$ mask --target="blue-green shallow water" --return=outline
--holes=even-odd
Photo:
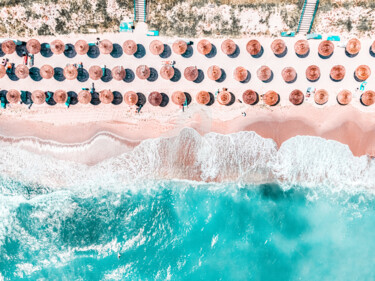
[[[116,189],[68,190],[55,191],[46,189],[41,193],[30,187],[20,186],[11,189],[3,188],[0,197],[2,216],[0,222],[0,265],[2,277],[6,280],[17,280],[22,278],[30,280],[222,280],[374,280],[375,248],[375,201],[365,195],[331,194],[323,189],[312,190],[297,187],[284,192],[278,185],[244,186],[240,187],[234,184],[197,184],[186,182],[169,181],[153,183],[151,188],[142,188],[136,192],[125,187]],[[121,258],[116,257],[121,252]]]

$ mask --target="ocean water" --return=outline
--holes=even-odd
[[[375,280],[375,246],[375,210],[373,162],[365,157],[353,157],[344,145],[317,138],[299,137],[289,140],[278,150],[271,140],[263,139],[251,132],[224,136],[211,134],[201,137],[191,129],[182,131],[178,137],[145,141],[132,151],[91,166],[64,161],[23,150],[18,146],[4,144],[0,154],[0,280],[268,280]]]

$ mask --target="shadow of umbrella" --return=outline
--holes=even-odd
[[[165,59],[171,56],[172,51],[169,45],[165,44],[164,43],[164,48],[163,52],[159,55],[161,58]]]
[[[137,44],[137,52],[133,54],[135,55],[134,56],[137,58],[143,58],[145,56],[146,52],[146,51],[143,45],[141,44]]]
[[[194,52],[194,51],[191,45],[189,45],[188,44],[187,49],[184,54],[180,55],[185,58],[189,58],[192,57],[192,56]]]
[[[251,74],[247,69],[247,76],[245,80],[239,82],[242,83],[244,84],[249,82],[251,78]]]
[[[236,48],[234,53],[230,55],[228,55],[228,57],[233,58],[237,58],[238,57],[240,53],[240,49],[238,45],[236,43]]]
[[[230,102],[225,106],[229,106],[233,104],[235,104],[233,103],[237,100],[236,99],[234,94],[230,92],[231,98]]]
[[[10,72],[12,73],[7,73],[8,78],[12,81],[18,81],[19,79],[16,75],[14,71]]]
[[[215,57],[217,53],[217,49],[215,45],[211,43],[212,47],[211,52],[204,56],[208,57],[206,58],[211,58]]]
[[[30,105],[32,102],[31,96],[31,92],[27,91],[21,91],[21,101],[23,104]]]
[[[53,92],[49,92],[52,94],[51,98],[47,101],[45,102],[49,105],[52,106],[56,105],[56,103],[54,99],[53,98]],[[48,96],[47,92],[46,94],[46,98]]]
[[[173,82],[178,82],[181,78],[181,73],[179,69],[175,68],[174,69],[174,76],[169,80]]]
[[[107,68],[105,68],[103,72],[103,74],[101,78],[102,81],[105,82],[109,82],[113,79],[111,70]]]
[[[136,105],[138,106],[142,106],[145,105],[147,100],[144,94],[139,92],[136,93],[138,97],[138,101]]]
[[[70,98],[71,98],[70,103],[70,105],[76,105],[78,102],[78,96],[76,92],[72,91],[68,91],[67,93]]]
[[[162,97],[162,101],[160,105],[160,107],[164,107],[168,105],[169,101],[169,99],[168,95],[164,94],[166,93],[161,93]]]
[[[77,80],[80,82],[86,82],[89,78],[89,74],[87,70],[83,68],[78,68],[77,71],[78,71]]]
[[[16,45],[16,52],[19,57],[21,57],[24,55],[22,54],[27,54],[26,42],[22,42],[20,45]]]
[[[123,51],[122,46],[118,45],[120,44],[114,43],[113,44],[113,49],[111,53],[109,54],[114,58],[118,58],[122,56],[123,55]]]
[[[54,79],[61,82],[65,80],[66,79],[63,72],[65,72],[62,70],[64,69],[60,67],[56,67],[55,69],[54,67]]]
[[[74,58],[77,54],[75,50],[75,48],[73,44],[68,43],[66,44],[65,45],[64,55],[69,58]]]
[[[203,71],[200,69],[198,69],[198,75],[197,79],[192,82],[196,83],[200,83],[204,80],[205,76]]]
[[[88,50],[87,55],[89,58],[93,58],[93,59],[98,57],[100,55],[100,51],[98,46],[94,45],[90,45]]]
[[[217,80],[215,81],[220,83],[223,82],[226,78],[226,73],[223,68],[222,70],[221,68],[222,75],[221,73],[221,77]]]
[[[147,77],[147,81],[152,82],[156,81],[158,78],[158,74],[157,70],[152,67],[150,67],[150,75],[148,79]]]
[[[184,92],[185,96],[186,96],[187,104],[188,105],[190,105],[191,101],[192,103],[192,98],[190,94],[186,92]]]
[[[133,82],[133,81],[135,78],[135,73],[130,69],[126,68],[125,71],[125,79],[124,77],[123,81],[129,83]]]
[[[112,104],[117,105],[121,104],[123,101],[123,97],[121,93],[117,91],[113,91],[114,98],[112,102]]]
[[[210,91],[209,93],[210,97],[210,101],[205,105],[210,106],[215,102],[215,98],[214,96]]]
[[[2,50],[1,46],[3,45],[0,43],[0,57],[6,56],[5,55],[5,54]]]
[[[33,67],[29,69],[29,75],[31,79],[35,81],[39,81],[43,79],[41,75],[40,74],[40,69],[36,67]]]
[[[42,43],[41,46],[41,50],[40,52],[42,56],[48,58],[52,56],[53,54],[53,53],[50,48],[49,48],[47,43]]]
[[[94,92],[93,94],[92,92],[92,98],[90,103],[94,105],[99,105],[101,103],[99,98],[99,94],[98,92]]]

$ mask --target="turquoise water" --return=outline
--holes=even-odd
[[[24,278],[30,280],[263,280],[374,280],[375,248],[375,200],[366,194],[329,193],[323,188],[311,189],[297,186],[284,192],[277,184],[239,186],[235,184],[199,184],[187,181],[160,181],[139,184],[137,191],[125,185],[114,188],[97,187],[85,190],[69,188],[57,190],[39,186],[25,186],[13,182],[2,184],[0,198],[0,279],[13,280]]]

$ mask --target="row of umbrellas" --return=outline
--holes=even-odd
[[[361,65],[356,68],[354,75],[357,81],[366,81],[371,74],[371,70],[369,66],[365,65]],[[345,77],[346,71],[344,66],[340,65],[332,66],[330,73],[331,80],[340,81]],[[317,81],[320,77],[321,73],[319,67],[315,65],[309,65],[306,70],[306,78],[312,82]],[[285,82],[290,83],[294,82],[297,77],[297,71],[292,67],[286,67],[282,70],[281,74]],[[264,82],[270,81],[273,76],[272,70],[267,66],[261,66],[257,71],[257,77]],[[242,82],[247,80],[249,76],[249,72],[246,68],[239,66],[233,71],[233,76],[237,81]],[[219,66],[213,65],[208,68],[207,75],[211,80],[217,81],[222,77],[223,71]],[[184,77],[189,81],[194,81],[198,79],[199,73],[199,69],[195,66],[191,66],[184,69]],[[74,65],[69,64],[64,69],[63,73],[66,79],[71,80],[76,79],[78,75],[78,69]],[[163,65],[160,70],[160,74],[162,78],[169,80],[173,78],[175,74],[175,68],[170,65]],[[126,71],[124,67],[120,66],[116,66],[111,70],[112,78],[120,81],[126,78]],[[151,74],[151,69],[146,65],[139,65],[136,70],[136,74],[139,79],[148,79]],[[96,65],[94,65],[89,68],[89,77],[94,80],[100,79],[103,75],[103,68]],[[54,68],[50,65],[43,65],[39,71],[41,76],[45,79],[49,79],[53,77],[55,73]],[[21,79],[28,77],[29,73],[29,69],[26,65],[20,64],[15,69],[15,75]],[[6,73],[6,68],[2,65],[0,65],[0,78],[4,77]]]
[[[320,43],[318,49],[318,54],[323,58],[329,58],[334,52],[334,45],[331,41],[325,40]],[[258,57],[262,55],[263,49],[261,43],[257,40],[253,39],[248,42],[246,46],[246,50],[251,56]],[[351,57],[355,56],[361,51],[361,43],[357,38],[353,38],[348,41],[345,49],[348,56]],[[307,40],[302,39],[297,41],[294,46],[295,52],[299,57],[306,57],[310,51],[310,47]],[[285,55],[287,51],[287,47],[284,40],[280,39],[275,39],[271,44],[271,48],[274,54],[279,57]],[[222,52],[229,56],[233,55],[239,48],[237,44],[232,39],[227,39],[222,42],[221,47]],[[209,55],[213,49],[213,45],[208,39],[203,39],[198,42],[197,47],[198,52],[203,55]],[[172,45],[173,52],[179,55],[185,54],[188,49],[188,42],[178,39]],[[122,46],[124,53],[128,55],[134,55],[138,50],[138,44],[133,40],[126,40]],[[165,44],[159,40],[153,40],[149,45],[150,52],[155,55],[160,55],[164,52]],[[50,43],[50,48],[53,53],[58,55],[63,53],[65,49],[65,43],[57,38]],[[27,51],[31,54],[38,54],[41,50],[41,43],[36,39],[30,39],[26,45]],[[100,41],[98,46],[101,54],[110,54],[113,50],[113,43],[106,39]],[[83,55],[89,51],[89,44],[84,40],[79,40],[73,45],[78,54]],[[16,49],[16,45],[14,41],[10,40],[6,40],[1,44],[2,51],[6,54],[12,54]],[[375,40],[370,49],[370,52],[375,53]]]
[[[264,103],[270,106],[275,106],[280,100],[280,95],[272,89],[261,96]],[[259,96],[257,92],[253,90],[246,90],[242,96],[243,102],[250,105],[255,105],[259,100]],[[229,105],[235,100],[233,94],[228,91],[220,91],[216,98],[219,104],[224,105]],[[336,97],[337,100],[340,105],[346,105],[350,103],[352,99],[352,93],[348,90],[341,90]],[[196,98],[197,103],[204,105],[208,104],[214,99],[212,94],[206,91],[201,91],[197,93]],[[303,103],[304,99],[304,95],[301,91],[296,89],[291,92],[289,96],[289,101],[295,105],[299,105]],[[328,101],[329,95],[327,91],[323,89],[318,89],[314,95],[314,100],[317,104],[322,105]],[[174,91],[171,98],[173,103],[180,106],[184,105],[187,100],[187,95],[181,91]],[[369,106],[375,103],[375,92],[370,90],[363,93],[360,100],[363,105]],[[31,98],[34,104],[43,104],[46,100],[46,92],[39,90],[32,91]],[[163,100],[163,94],[156,91],[154,91],[149,94],[148,99],[149,103],[154,106],[160,106]],[[138,104],[139,98],[138,94],[133,91],[129,91],[124,94],[124,99],[125,103],[131,106]],[[107,104],[111,103],[114,99],[114,95],[110,90],[106,89],[99,92],[99,98],[102,103]],[[19,91],[14,89],[7,91],[6,98],[9,103],[19,103],[21,100],[21,95]],[[63,90],[56,90],[53,94],[53,98],[56,103],[65,103],[68,98],[68,93]],[[92,95],[88,90],[83,90],[78,93],[78,101],[83,104],[91,103]]]

